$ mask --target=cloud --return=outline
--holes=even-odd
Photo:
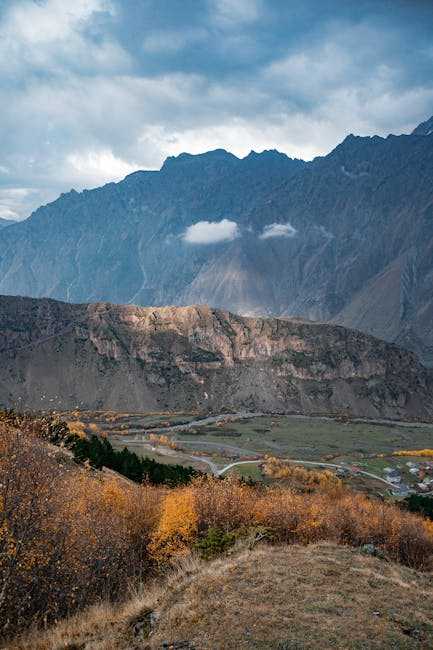
[[[236,222],[226,219],[224,219],[218,222],[200,221],[188,227],[187,228],[182,237],[185,242],[192,244],[206,244],[218,243],[226,241],[231,241],[237,238],[240,234],[238,226]]]
[[[85,174],[89,177],[97,180],[104,178],[120,179],[133,172],[136,171],[136,166],[130,164],[122,159],[116,158],[110,150],[103,150],[99,151],[92,151],[71,153],[67,157],[67,161],[79,175]]]
[[[5,79],[14,80],[19,75],[25,75],[24,81],[32,74],[36,73],[61,75],[66,72],[88,73],[92,71],[117,71],[129,69],[131,61],[129,55],[116,41],[102,31],[96,28],[96,16],[115,16],[114,6],[110,0],[75,0],[66,7],[63,0],[46,0],[42,3],[31,0],[18,0],[6,3],[7,9],[0,24],[0,72]],[[87,30],[90,25],[94,26],[93,34]]]
[[[231,28],[243,23],[250,23],[255,21],[259,18],[261,11],[260,0],[211,0],[211,10],[213,19],[219,26]]]
[[[290,238],[294,237],[298,231],[289,223],[282,224],[274,223],[265,226],[262,233],[259,236],[260,239],[279,238],[281,237]]]
[[[390,14],[387,3],[375,3],[370,0],[328,0],[318,13],[316,0],[290,3],[285,0],[209,0],[199,3],[192,0],[76,0],[65,7],[65,0],[0,0],[0,142],[0,190],[26,189],[13,199],[3,193],[3,208],[23,217],[40,204],[73,187],[80,189],[119,179],[135,168],[158,169],[166,156],[224,148],[243,158],[250,150],[277,149],[295,157],[307,159],[327,153],[350,132],[366,135],[408,132],[433,113],[433,84],[431,35],[433,28],[433,4],[398,1]],[[403,43],[411,42],[410,52],[404,51]]]
[[[0,218],[15,219],[19,218],[19,213],[21,206],[30,200],[34,199],[34,194],[39,194],[38,192],[29,188],[6,188],[4,189],[0,187]]]
[[[197,28],[195,29],[186,29],[182,31],[174,30],[154,30],[144,37],[143,48],[146,53],[152,54],[156,54],[160,56],[170,55],[190,46],[205,41],[210,38],[210,34],[204,29]]]

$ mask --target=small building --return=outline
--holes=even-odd
[[[401,477],[400,473],[398,469],[392,468],[386,467],[388,468],[384,468],[384,472],[387,480],[391,482],[399,482],[401,481]]]
[[[432,491],[433,489],[433,479],[429,478],[425,478],[422,482],[418,483],[417,486],[418,487],[420,491],[425,492]]]

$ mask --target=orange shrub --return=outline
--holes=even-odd
[[[166,435],[150,433],[148,436],[150,442],[155,445],[159,445],[164,446],[170,448],[174,450],[178,449],[178,445],[173,439]]]
[[[106,478],[103,474],[76,468],[70,461],[66,463],[43,442],[29,433],[25,434],[12,428],[0,430],[0,590],[0,633],[12,633],[15,629],[39,620],[56,618],[100,599],[116,597],[125,590],[131,577],[144,574],[149,565],[148,542],[159,517],[160,491],[132,484],[122,479]]]
[[[85,432],[86,426],[84,423],[78,420],[73,420],[67,422],[68,427],[71,433],[72,433],[81,438],[85,438],[86,436]]]
[[[284,479],[284,483],[295,489],[304,490],[315,490],[320,489],[320,491],[334,490],[338,490],[342,488],[342,482],[332,471],[308,469],[299,465],[292,464],[284,460],[273,457],[266,457],[263,467],[263,471],[265,475],[275,479]]]
[[[256,523],[266,527],[271,531],[276,541],[291,543],[299,542],[304,543],[313,542],[330,536],[329,526],[323,516],[323,499],[316,495],[302,495],[286,488],[277,487],[268,489],[256,502],[254,514]]]
[[[369,499],[359,494],[348,492],[341,498],[329,504],[325,511],[333,532],[333,537],[337,542],[357,546],[370,543],[379,547],[392,559],[417,568],[427,568],[430,564],[433,552],[433,531],[428,521],[421,517],[401,510],[396,506]]]
[[[393,452],[392,456],[414,457],[412,456],[419,457],[433,457],[433,449],[426,448],[428,449],[414,450],[402,450]]]
[[[232,475],[223,480],[212,477],[204,476],[197,479],[193,482],[191,487],[194,497],[196,510],[198,518],[198,525],[200,532],[209,528],[216,528],[226,532],[232,531],[244,526],[252,524],[252,513],[257,492]]]
[[[149,547],[152,554],[158,562],[169,559],[176,556],[187,554],[192,543],[197,536],[198,521],[193,492],[190,487],[184,487],[167,493],[162,504],[161,516]]]

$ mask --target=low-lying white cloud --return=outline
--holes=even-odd
[[[262,239],[277,238],[281,237],[290,238],[296,236],[297,230],[289,223],[284,223],[282,224],[274,223],[265,226],[262,233],[260,234],[259,238]]]
[[[193,244],[209,244],[227,241],[231,241],[238,237],[240,233],[237,223],[228,219],[224,219],[218,222],[201,221],[187,227],[183,235],[183,240],[188,243]]]

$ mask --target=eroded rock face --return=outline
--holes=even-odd
[[[415,355],[367,335],[338,326],[297,320],[242,317],[226,311],[203,306],[146,308],[99,303],[84,305],[71,305],[50,300],[1,297],[0,305],[0,403],[29,408],[108,408],[136,410],[197,408],[201,410],[240,409],[286,412],[324,413],[347,410],[354,414],[391,417],[426,416],[433,413],[433,374],[418,363]]]

